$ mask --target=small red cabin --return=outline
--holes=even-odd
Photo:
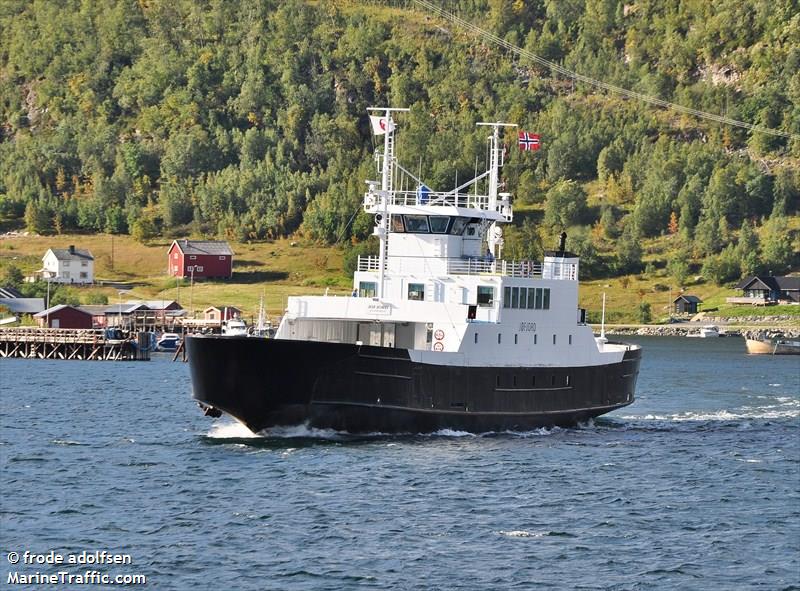
[[[233,252],[226,241],[204,241],[183,239],[181,240],[174,240],[168,252],[168,274],[175,277],[190,278],[228,278],[232,277]]]
[[[88,329],[93,328],[93,321],[92,314],[75,307],[66,305],[57,305],[34,315],[40,327],[51,328]]]

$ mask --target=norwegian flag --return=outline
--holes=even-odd
[[[536,134],[532,134],[524,131],[519,131],[519,147],[520,151],[534,151],[539,150],[541,146],[540,135]]]

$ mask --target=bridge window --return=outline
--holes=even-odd
[[[429,233],[428,221],[427,216],[413,215],[405,215],[404,218],[406,228],[408,232],[417,233]]]
[[[477,301],[478,305],[483,306],[492,306],[494,298],[494,288],[489,286],[478,286],[477,291]]]
[[[511,306],[511,287],[507,286],[504,288],[503,295],[504,293],[503,302],[503,307],[506,308],[510,308]]]
[[[535,293],[535,309],[542,309],[542,288],[536,288]]]
[[[359,282],[359,297],[367,297],[371,298],[376,297],[377,291],[377,283],[373,282]]]
[[[527,297],[527,309],[534,309],[535,301],[535,288],[528,288],[527,291],[528,292]]]
[[[424,284],[420,283],[408,283],[408,300],[416,300],[420,301],[424,300]]]
[[[432,233],[436,233],[443,234],[447,232],[448,223],[450,218],[446,216],[430,216],[429,219],[430,229]]]
[[[405,232],[405,229],[402,216],[398,215],[393,215],[391,218],[391,231],[397,233],[401,233]]]
[[[463,234],[465,228],[470,218],[457,217],[454,221],[450,230],[450,234],[455,235],[459,235]]]
[[[519,288],[517,287],[512,287],[512,300],[511,307],[514,308],[519,308]]]
[[[543,291],[543,305],[542,309],[546,310],[550,309],[550,289],[548,288],[544,288]]]
[[[523,287],[524,288],[520,288],[519,299],[519,308],[524,310],[527,306],[527,297],[528,289]]]

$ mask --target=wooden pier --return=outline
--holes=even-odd
[[[149,335],[142,333],[133,338],[121,339],[109,338],[105,330],[97,329],[18,328],[0,329],[0,358],[58,359],[67,360],[137,361],[150,360]]]

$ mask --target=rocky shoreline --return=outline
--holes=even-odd
[[[800,338],[800,322],[796,316],[754,316],[752,317],[705,317],[702,322],[684,322],[660,325],[618,325],[606,326],[606,335],[670,336],[685,336],[698,332],[701,327],[707,325],[716,325],[720,330],[721,335],[728,336],[739,336],[751,339],[778,338]],[[599,325],[593,325],[594,332],[599,333],[600,329]]]

